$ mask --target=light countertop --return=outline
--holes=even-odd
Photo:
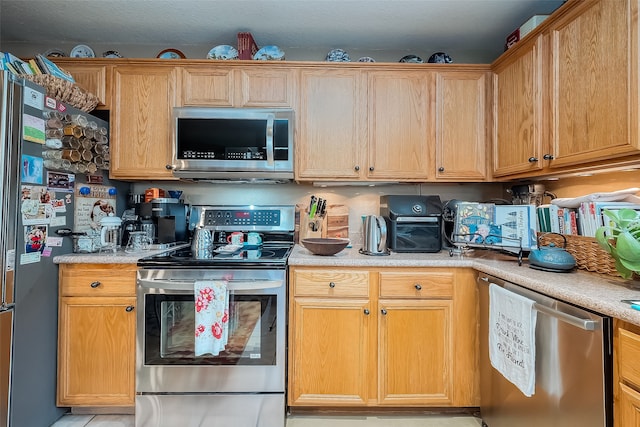
[[[545,272],[529,268],[527,259],[519,267],[516,256],[505,255],[489,250],[475,250],[462,255],[450,256],[448,251],[444,250],[438,253],[392,253],[388,256],[369,256],[360,254],[357,248],[348,248],[334,256],[317,256],[297,244],[289,260],[289,266],[346,267],[378,268],[383,267],[468,267],[520,285],[570,303],[610,316],[640,325],[640,312],[630,308],[628,304],[620,303],[622,299],[640,299],[640,282],[625,281],[620,278],[578,270],[568,273],[557,273]]]
[[[619,278],[577,270],[570,273],[555,273],[539,271],[529,268],[526,258],[520,267],[515,256],[504,255],[490,250],[477,250],[461,255],[450,256],[448,251],[444,250],[438,253],[392,253],[388,256],[368,256],[360,254],[357,248],[348,248],[333,256],[316,256],[300,245],[296,245],[289,259],[289,266],[341,267],[368,268],[397,267],[415,268],[424,267],[467,267],[483,272],[565,301],[590,309],[599,313],[640,325],[640,311],[633,310],[626,304],[619,302],[623,299],[640,299],[640,282],[625,281]],[[165,252],[165,249],[138,253],[127,253],[120,251],[114,254],[108,253],[73,254],[55,256],[53,260],[56,264],[69,263],[88,263],[105,264],[114,263],[133,264],[143,257]]]

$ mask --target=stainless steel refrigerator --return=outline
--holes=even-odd
[[[58,290],[58,266],[53,263],[54,256],[72,252],[72,240],[55,235],[59,228],[72,229],[74,213],[74,190],[67,181],[76,181],[76,174],[55,172],[49,175],[44,158],[46,134],[45,124],[50,111],[61,111],[65,114],[89,116],[84,112],[54,102],[45,96],[43,88],[0,70],[0,102],[2,107],[0,121],[0,260],[2,271],[0,314],[0,427],[48,427],[64,414],[68,408],[56,408]],[[43,192],[38,204],[33,202],[35,190]],[[52,199],[58,202],[58,207],[48,208]],[[34,232],[46,231],[44,236],[32,237]],[[108,125],[103,121],[99,120],[100,125]],[[56,110],[49,110],[53,103]]]

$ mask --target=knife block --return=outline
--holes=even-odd
[[[309,218],[308,213],[301,209],[300,214],[300,223],[299,236],[300,240],[306,238],[319,238],[326,237],[327,223],[327,219],[326,215],[323,217],[317,217],[313,219]]]

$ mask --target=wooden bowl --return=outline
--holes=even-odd
[[[340,238],[307,238],[301,239],[300,243],[311,252],[316,255],[328,256],[337,254],[345,248],[350,243],[350,239]]]

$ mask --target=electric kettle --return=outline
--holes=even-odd
[[[373,215],[369,215],[364,218],[363,231],[363,247],[359,252],[366,255],[389,255],[389,251],[387,247],[387,229],[385,219],[381,216]]]
[[[101,229],[100,234],[100,242],[101,246],[100,251],[115,252],[120,248],[121,238],[121,226],[122,222],[120,218],[115,216],[107,216],[102,218],[100,222]]]

